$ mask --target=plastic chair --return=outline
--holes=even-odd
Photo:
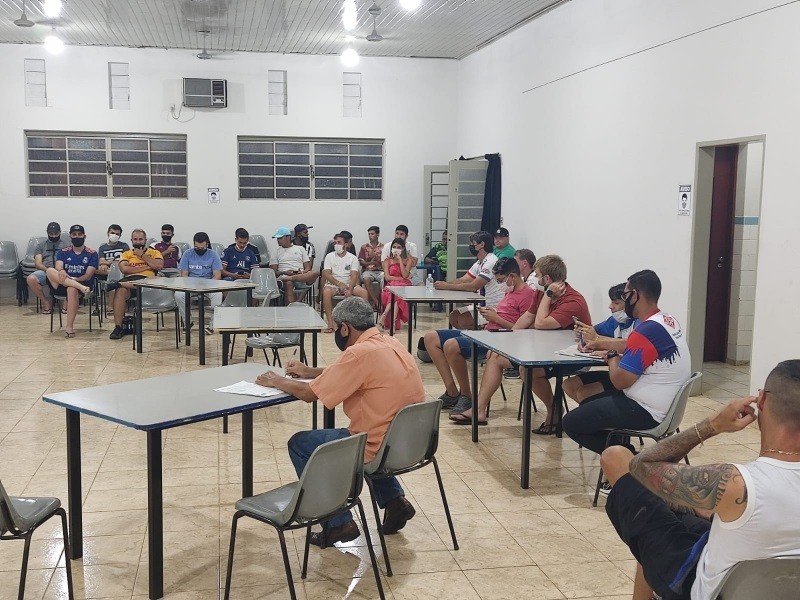
[[[15,243],[11,241],[0,241],[0,278],[9,278],[16,277],[16,274],[19,267],[19,262],[17,250]]]
[[[66,513],[57,497],[21,497],[9,496],[0,480],[0,539],[5,540],[19,539],[24,541],[24,547],[18,595],[18,600],[23,600],[24,596],[31,539],[34,532],[38,527],[55,515],[61,516],[67,581],[68,596],[70,600],[74,599],[71,568],[69,542]]]
[[[439,428],[439,419],[442,400],[423,402],[405,407],[398,412],[392,421],[375,458],[364,467],[367,484],[369,488],[380,540],[387,569],[387,576],[393,576],[378,508],[373,488],[373,480],[392,477],[417,470],[432,463],[434,467],[446,517],[452,538],[454,550],[459,549],[437,461],[435,455],[438,446]]]
[[[726,575],[717,596],[717,600],[751,600],[755,598],[768,598],[772,600],[793,600],[797,598],[800,587],[800,557],[794,556],[744,561],[733,566]]]
[[[260,256],[260,266],[265,267],[269,267],[270,253],[265,237],[261,235],[252,235],[250,238],[249,243],[257,248]]]
[[[612,445],[612,441],[615,436],[632,437],[646,437],[653,440],[658,441],[680,431],[679,427],[684,415],[693,383],[702,377],[702,372],[695,372],[678,390],[664,419],[658,426],[647,430],[621,429],[605,429],[608,433],[606,444],[606,448]],[[599,474],[592,506],[596,507],[603,478],[603,472],[601,467]],[[688,455],[683,458],[688,466]]]
[[[305,545],[301,578],[306,579],[311,527],[358,506],[362,531],[365,536],[373,571],[381,600],[385,598],[375,555],[368,529],[364,509],[359,497],[363,484],[364,467],[363,458],[367,435],[361,434],[322,444],[313,452],[298,481],[255,496],[241,499],[235,504],[237,511],[233,516],[224,596],[225,600],[229,600],[237,525],[239,519],[246,516],[275,527],[279,537],[289,591],[291,600],[296,600],[296,596],[284,533],[288,530],[306,529]]]
[[[176,348],[179,348],[181,338],[180,334],[179,317],[178,308],[175,300],[173,291],[164,289],[148,288],[140,288],[136,291],[142,294],[142,311],[156,315],[156,331],[159,332],[159,316],[161,316],[163,326],[163,316],[165,313],[172,312],[175,320],[175,338]]]
[[[248,348],[261,349],[264,353],[265,359],[268,365],[270,362],[267,353],[267,349],[271,349],[273,357],[272,364],[282,367],[282,365],[278,350],[291,347],[300,346],[300,358],[301,362],[307,363],[303,342],[302,334],[296,333],[274,333],[267,335],[262,335],[256,334],[248,338],[245,343]],[[302,302],[294,302],[288,306],[303,307],[307,306]],[[233,355],[233,343],[231,346],[231,358]],[[245,362],[247,362],[247,353],[245,353]]]
[[[31,237],[28,243],[25,257],[21,261],[23,272],[26,276],[30,274],[36,269],[35,264],[35,250],[39,243],[47,242],[47,237]]]
[[[251,270],[250,280],[257,285],[252,294],[253,298],[262,300],[262,306],[268,306],[272,300],[280,297],[280,292],[276,276],[274,270],[270,268],[255,268]]]
[[[98,303],[98,296],[93,288],[83,296],[84,303],[88,303],[89,319],[89,331],[92,332],[92,321],[93,317],[97,317],[98,321],[98,327],[102,328],[102,320],[103,316]],[[54,317],[57,312],[59,319],[59,327],[63,327],[63,314],[61,309],[62,305],[66,306],[67,295],[56,295],[53,289],[52,300],[53,298],[53,308],[50,317],[50,334],[54,329]]]
[[[179,248],[182,257],[183,253],[187,251],[193,247],[194,246],[190,244],[185,242],[172,242],[172,244]]]
[[[223,244],[219,243],[212,243],[211,246],[212,250],[216,252],[221,258],[226,247]]]

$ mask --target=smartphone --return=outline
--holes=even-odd
[[[487,331],[494,332],[511,332],[512,330],[513,329],[501,328],[499,329],[491,329]]]

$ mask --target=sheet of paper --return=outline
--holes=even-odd
[[[572,346],[561,350],[556,351],[556,354],[581,358],[587,358],[601,362],[603,362],[602,358],[594,356],[589,353],[583,353],[578,351],[575,346]]]
[[[283,393],[282,391],[276,388],[261,386],[253,382],[245,381],[240,381],[240,382],[227,386],[215,389],[214,391],[235,394],[259,397],[268,397],[278,395]]]

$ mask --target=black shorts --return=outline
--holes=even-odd
[[[584,373],[579,373],[577,376],[583,385],[588,385],[596,383],[602,384],[603,392],[606,392],[615,389],[611,382],[609,372],[605,370],[594,370]]]
[[[56,288],[51,285],[48,280],[48,282],[51,292],[52,297],[67,297],[67,287],[63,285],[60,285]],[[84,297],[84,293],[78,292],[80,298],[82,299]]]
[[[689,600],[697,563],[700,553],[706,542],[712,522],[691,514],[680,514],[673,511],[666,503],[635,480],[632,475],[628,474],[619,479],[611,490],[606,505],[606,511],[621,540],[627,545],[636,559],[642,566],[646,581],[663,600]]]

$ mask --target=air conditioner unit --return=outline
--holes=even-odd
[[[223,79],[213,79],[183,78],[184,105],[188,107],[222,108],[227,107],[227,81]]]

